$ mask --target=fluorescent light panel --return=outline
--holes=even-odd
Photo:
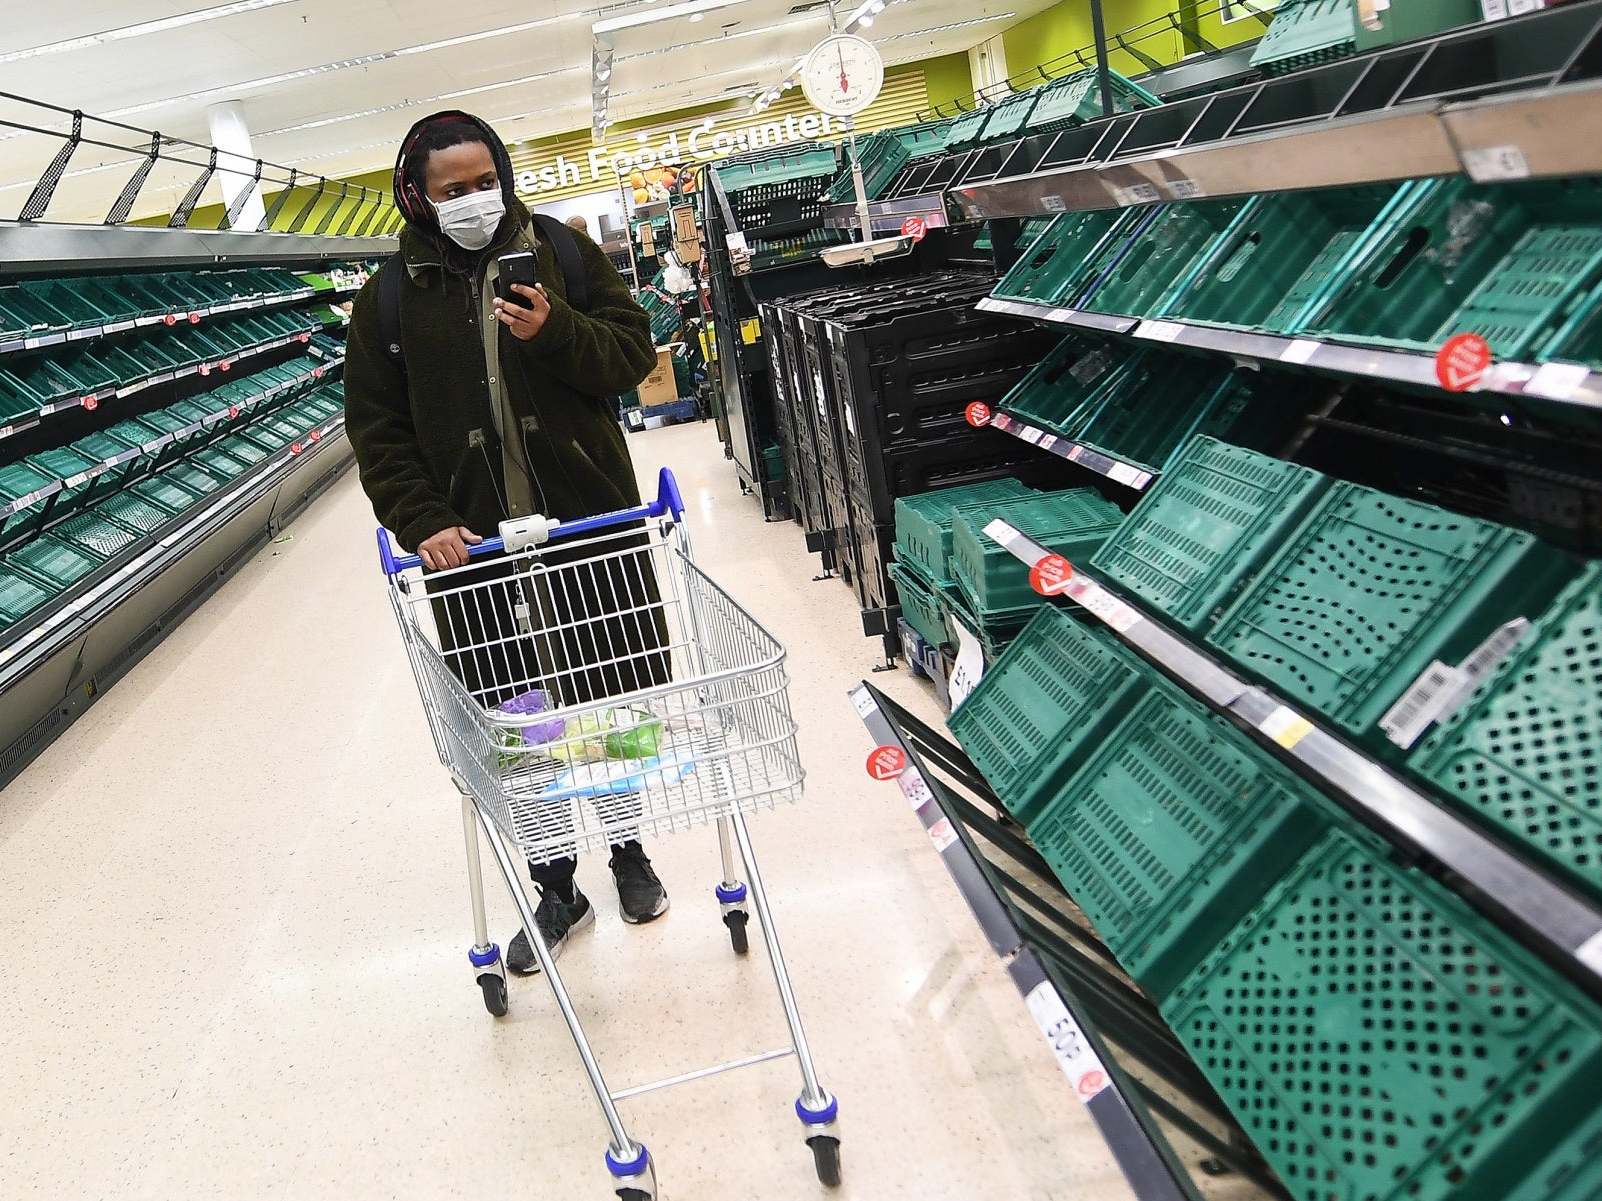
[[[592,34],[600,35],[720,9],[747,2],[747,0],[688,0],[688,2],[654,8],[596,22],[592,26]]]
[[[232,0],[232,2],[184,13],[0,54],[0,65],[49,55],[68,52],[110,42],[146,36],[192,25],[283,5],[293,0]]]

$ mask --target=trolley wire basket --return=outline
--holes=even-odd
[[[429,575],[404,571],[392,576],[391,596],[443,763],[533,863],[647,836],[687,830],[733,812],[768,808],[799,798],[803,779],[788,699],[783,647],[695,563],[682,523],[660,517],[611,526],[596,517],[560,525],[551,541]]]

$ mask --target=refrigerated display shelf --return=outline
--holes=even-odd
[[[1147,342],[1212,352],[1256,363],[1310,371],[1331,376],[1369,379],[1409,389],[1460,396],[1497,395],[1548,402],[1588,410],[1602,410],[1602,371],[1556,358],[1546,362],[1494,362],[1476,382],[1462,389],[1447,390],[1438,374],[1435,354],[1338,342],[1318,338],[1267,334],[1178,320],[1119,317],[1033,302],[993,297],[978,302],[981,310],[1026,318],[1051,325],[1128,337]]]
[[[1269,689],[1251,684],[1224,665],[1205,644],[1143,615],[1113,588],[1080,567],[1063,593],[1072,606],[1113,636],[1115,648],[1157,668],[1245,730],[1285,764],[1317,783],[1354,817],[1393,844],[1434,861],[1475,909],[1511,931],[1594,997],[1602,998],[1602,906],[1581,897],[1565,883],[1494,839],[1444,801],[1427,794],[1383,760],[1338,735],[1334,726],[1290,705]],[[1026,564],[1035,564],[1049,552],[1002,521],[989,524],[986,532]],[[1054,608],[1053,614],[1069,631],[1078,624]]]

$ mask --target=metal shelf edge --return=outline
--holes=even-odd
[[[277,233],[213,231],[125,226],[75,226],[4,221],[0,223],[0,277],[46,274],[66,270],[82,271],[90,263],[99,271],[231,265],[264,266],[368,258],[388,255],[399,247],[395,237],[356,238]]]

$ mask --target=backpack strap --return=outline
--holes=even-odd
[[[405,265],[401,252],[397,251],[380,267],[378,284],[379,321],[384,352],[404,377],[406,370],[402,341],[400,312],[402,277],[405,271]]]
[[[582,313],[589,309],[589,282],[574,231],[561,222],[545,214],[537,213],[531,215],[543,235],[552,245],[563,279],[567,303]],[[379,270],[378,291],[380,327],[385,354],[403,375],[406,371],[400,317],[402,278],[406,269],[402,253],[396,250]]]
[[[589,307],[589,278],[582,261],[576,233],[563,223],[546,214],[535,212],[532,217],[547,241],[551,243],[563,278],[567,303],[576,310],[586,312]]]

